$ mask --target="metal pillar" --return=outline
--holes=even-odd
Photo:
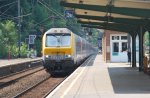
[[[139,71],[143,71],[143,55],[144,57],[143,52],[143,32],[142,34],[143,30],[142,32],[142,27],[140,27],[139,36]]]
[[[131,51],[131,37],[129,33],[128,33],[127,37],[128,41],[128,51]]]
[[[18,36],[19,34],[18,39],[19,48],[18,55],[19,59],[21,56],[20,52],[21,53],[20,49],[21,47],[21,31],[20,33],[21,29],[20,26],[21,28],[21,23],[20,10],[20,0],[18,0]]]
[[[134,34],[132,34],[132,67],[136,67],[136,35]]]

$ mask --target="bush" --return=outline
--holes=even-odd
[[[7,20],[6,21],[0,22],[0,48],[1,46],[0,51],[0,58],[8,58],[8,54],[10,50],[11,54],[10,55],[12,54],[15,55],[13,54],[17,55],[15,53],[16,49],[14,45],[17,43],[17,32],[16,34],[17,31],[15,25],[15,23],[13,21]]]
[[[27,57],[27,45],[24,43],[22,43],[22,45],[20,49],[22,50],[20,50],[21,52],[21,57]]]
[[[16,58],[18,57],[18,51],[19,49],[17,45],[15,45],[17,44],[13,45],[10,51],[11,57]]]
[[[16,58],[18,57],[19,53],[19,47],[17,45],[13,45],[11,49],[10,48],[11,56],[11,57]],[[20,48],[20,53],[21,57],[27,57],[27,45],[24,43],[23,42]]]

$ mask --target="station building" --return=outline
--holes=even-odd
[[[121,32],[106,30],[105,29],[103,34],[102,41],[102,52],[104,60],[104,61],[109,62],[128,62],[128,60],[127,51],[131,51],[132,49],[132,39],[129,34],[125,33],[126,32]],[[137,58],[139,58],[138,53],[139,55],[139,39],[137,35],[136,40],[136,55],[137,53],[136,57],[137,63],[139,59]]]

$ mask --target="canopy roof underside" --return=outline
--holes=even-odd
[[[73,9],[78,20],[78,22],[82,24],[82,26],[87,27],[105,29],[112,30],[130,33],[134,31],[138,31],[136,30],[141,26],[145,28],[145,30],[150,30],[150,0],[62,0],[61,3],[64,7]]]

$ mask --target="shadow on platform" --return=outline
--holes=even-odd
[[[140,72],[139,73],[138,68],[124,67],[110,67],[108,68],[109,74],[111,81],[113,87],[114,93],[121,94],[150,94],[150,77],[142,72]]]

